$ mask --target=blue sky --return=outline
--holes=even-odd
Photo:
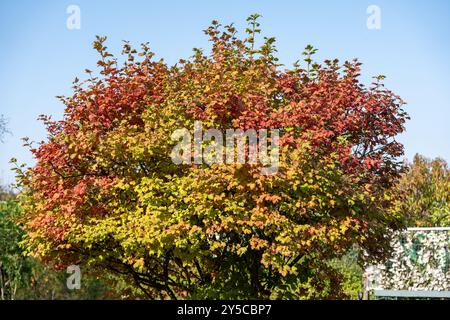
[[[8,118],[11,133],[0,146],[0,183],[6,184],[14,181],[9,158],[16,157],[20,162],[33,163],[31,156],[22,145],[21,138],[27,136],[38,142],[46,137],[43,125],[36,119],[39,114],[48,114],[57,119],[62,116],[63,106],[54,96],[69,95],[72,81],[76,76],[83,78],[84,68],[94,69],[97,57],[90,45],[96,35],[108,35],[108,47],[115,53],[120,52],[122,40],[128,40],[137,45],[148,41],[152,50],[170,64],[191,55],[193,47],[209,48],[203,31],[214,18],[226,24],[234,21],[239,28],[245,28],[245,18],[252,13],[262,13],[261,23],[264,35],[276,37],[280,61],[289,67],[298,58],[303,48],[310,43],[319,49],[317,56],[318,60],[330,58],[351,59],[357,56],[363,63],[363,81],[369,85],[372,76],[382,74],[387,76],[386,85],[408,102],[406,108],[412,118],[407,124],[407,132],[399,138],[405,145],[406,157],[410,159],[416,152],[432,158],[438,156],[450,161],[450,78],[450,1],[364,0],[321,1],[245,0],[210,1],[202,0],[180,1],[109,1],[105,0],[87,1],[0,1],[0,113]],[[66,27],[67,7],[73,4],[78,5],[81,11],[81,30],[70,30]],[[365,24],[369,15],[365,12],[369,5],[377,5],[381,10],[381,30],[369,30]]]

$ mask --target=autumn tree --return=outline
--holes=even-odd
[[[246,37],[239,37],[233,25],[221,26],[216,20],[205,31],[212,44],[208,53],[196,48],[192,57],[169,67],[163,60],[155,61],[147,43],[139,51],[124,43],[123,52],[126,61],[122,64],[107,51],[104,37],[98,37],[93,46],[100,53],[99,74],[87,70],[89,77],[80,83],[76,78],[73,96],[60,98],[66,107],[63,120],[55,121],[43,116],[48,132],[48,139],[40,145],[30,147],[37,161],[29,170],[18,172],[23,191],[24,223],[27,233],[24,245],[30,254],[50,263],[92,265],[114,272],[133,282],[150,298],[341,298],[340,273],[327,262],[342,255],[352,244],[363,248],[373,260],[381,258],[388,252],[388,231],[401,227],[391,188],[398,178],[403,147],[394,137],[402,131],[407,116],[402,108],[403,102],[397,95],[385,88],[379,76],[368,88],[359,82],[360,64],[357,60],[340,64],[338,60],[327,60],[320,64],[313,61],[314,47],[307,46],[303,60],[287,70],[277,62],[274,38],[265,38],[258,47],[259,24],[255,15],[250,17]],[[170,137],[177,128],[193,129],[195,121],[202,121],[204,128],[229,129],[278,129],[280,161],[277,174],[261,174],[261,164],[174,164],[170,156],[176,142]]]
[[[428,159],[416,153],[412,163],[408,163],[407,168],[400,181],[397,188],[402,197],[399,203],[400,209],[407,221],[409,226],[436,227],[445,227],[450,226],[450,170],[446,161],[440,158],[432,159]]]

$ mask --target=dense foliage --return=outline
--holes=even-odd
[[[256,46],[259,25],[255,16],[251,16],[245,39],[239,38],[233,24],[223,27],[215,20],[205,32],[213,45],[209,54],[195,48],[193,56],[170,67],[161,60],[156,62],[146,43],[139,52],[125,42],[123,50],[126,60],[122,66],[107,50],[104,38],[98,37],[94,44],[101,57],[99,76],[88,70],[89,78],[83,82],[75,81],[73,96],[60,98],[66,106],[64,118],[57,122],[43,116],[48,132],[48,139],[32,150],[38,162],[26,172],[18,171],[24,198],[23,222],[27,235],[24,244],[28,254],[53,263],[91,265],[129,277],[149,298],[332,298],[342,296],[341,286],[342,274],[328,262],[343,255],[353,244],[362,247],[374,261],[387,253],[388,244],[387,229],[397,230],[401,220],[394,209],[394,195],[390,190],[398,177],[401,165],[397,160],[404,148],[394,138],[402,131],[407,116],[402,109],[403,100],[384,87],[380,76],[368,88],[359,82],[360,63],[355,60],[341,65],[338,60],[326,60],[322,65],[312,61],[315,50],[309,45],[304,52],[305,60],[284,71],[277,61],[273,38],[266,38],[260,47]],[[277,174],[262,175],[259,164],[205,164],[175,165],[169,156],[175,143],[169,137],[178,128],[192,129],[195,120],[201,120],[207,128],[280,129],[280,162]]]
[[[28,268],[26,258],[21,255],[21,251],[19,247],[19,242],[21,239],[22,234],[20,228],[15,224],[14,220],[18,213],[18,206],[16,202],[10,200],[6,201],[0,200],[0,300],[7,299],[14,299],[16,295],[18,287],[24,284],[23,276]]]
[[[34,258],[25,256],[20,244],[24,233],[20,226],[15,223],[21,214],[21,208],[13,193],[0,189],[0,300],[29,299],[94,299],[125,298],[129,297],[130,293],[126,288],[120,287],[105,277],[100,280],[98,272],[93,272],[94,270],[83,270],[82,285],[79,290],[70,290],[67,286],[67,281],[69,274],[64,270],[56,270],[51,266],[44,265]]]
[[[450,226],[450,170],[445,160],[437,158],[430,160],[420,155],[416,155],[412,163],[408,164],[408,169],[402,177],[398,186],[399,193],[404,195],[400,205],[402,214],[408,220],[408,226],[437,227],[441,227]]]

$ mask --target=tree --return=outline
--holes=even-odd
[[[399,203],[400,209],[406,219],[409,226],[420,226],[425,227],[442,226],[440,227],[450,226],[450,171],[445,160],[438,158],[430,160],[416,153],[412,163],[408,163],[407,170],[401,179],[397,188],[399,193],[404,195]]]
[[[21,239],[22,233],[19,227],[14,222],[15,217],[18,213],[18,204],[12,200],[0,201],[0,300],[10,299],[14,300],[16,296],[18,287],[23,285],[25,276],[29,267],[25,257],[19,253],[23,251],[19,247],[19,242]]]
[[[126,41],[123,50],[126,60],[122,66],[107,50],[104,37],[98,37],[93,46],[101,55],[99,76],[88,70],[89,78],[81,83],[76,78],[72,97],[60,97],[66,107],[64,118],[58,122],[43,116],[49,135],[48,140],[36,147],[29,145],[37,161],[31,169],[17,172],[23,189],[24,224],[27,235],[24,245],[30,255],[61,264],[89,264],[115,272],[132,281],[150,298],[330,298],[343,296],[340,287],[342,276],[328,261],[344,254],[351,245],[361,246],[375,260],[388,253],[388,230],[402,227],[394,205],[394,195],[390,189],[397,180],[402,164],[397,161],[404,148],[394,138],[402,131],[407,115],[402,109],[403,101],[384,87],[381,76],[368,88],[359,82],[360,63],[356,60],[341,65],[338,60],[326,60],[322,65],[312,61],[316,48],[306,47],[304,62],[295,64],[292,69],[282,70],[275,55],[274,38],[266,38],[259,48],[255,39],[259,31],[258,15],[250,16],[246,38],[240,39],[233,25],[222,26],[215,20],[205,32],[213,45],[209,54],[195,48],[193,56],[170,67],[161,60],[155,61],[146,43],[139,52]],[[177,142],[171,139],[172,132],[180,128],[193,129],[195,121],[202,121],[203,127],[219,129],[278,129],[280,161],[277,174],[262,174],[260,164],[175,164],[169,156]]]

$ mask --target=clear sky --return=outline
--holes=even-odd
[[[207,48],[207,41],[202,32],[214,18],[225,24],[233,22],[242,29],[245,25],[245,18],[252,13],[262,13],[261,23],[264,35],[276,37],[280,61],[288,66],[298,59],[303,48],[310,43],[319,49],[317,59],[338,58],[343,60],[358,57],[363,63],[363,81],[369,85],[372,76],[382,74],[387,76],[386,85],[408,102],[407,109],[412,119],[407,123],[407,132],[399,138],[405,144],[406,156],[410,159],[416,152],[431,157],[440,156],[450,162],[450,54],[450,1],[374,0],[311,1],[255,0],[125,1],[100,0],[92,1],[26,1],[0,0],[0,113],[8,118],[11,135],[6,135],[4,144],[0,144],[0,184],[13,183],[14,176],[10,169],[9,159],[14,156],[21,162],[32,164],[33,160],[20,139],[26,136],[38,142],[46,137],[43,125],[36,119],[39,114],[53,115],[57,119],[62,117],[63,106],[54,96],[69,95],[72,81],[76,76],[83,78],[85,68],[93,69],[97,60],[96,54],[90,46],[96,35],[108,35],[108,46],[112,52],[120,52],[122,40],[129,40],[137,46],[142,42],[150,42],[151,49],[170,64],[191,55],[193,46]],[[80,6],[81,29],[67,29],[67,7],[72,4]],[[366,11],[369,5],[377,5],[381,11],[381,29],[368,29],[366,22],[370,15]]]

